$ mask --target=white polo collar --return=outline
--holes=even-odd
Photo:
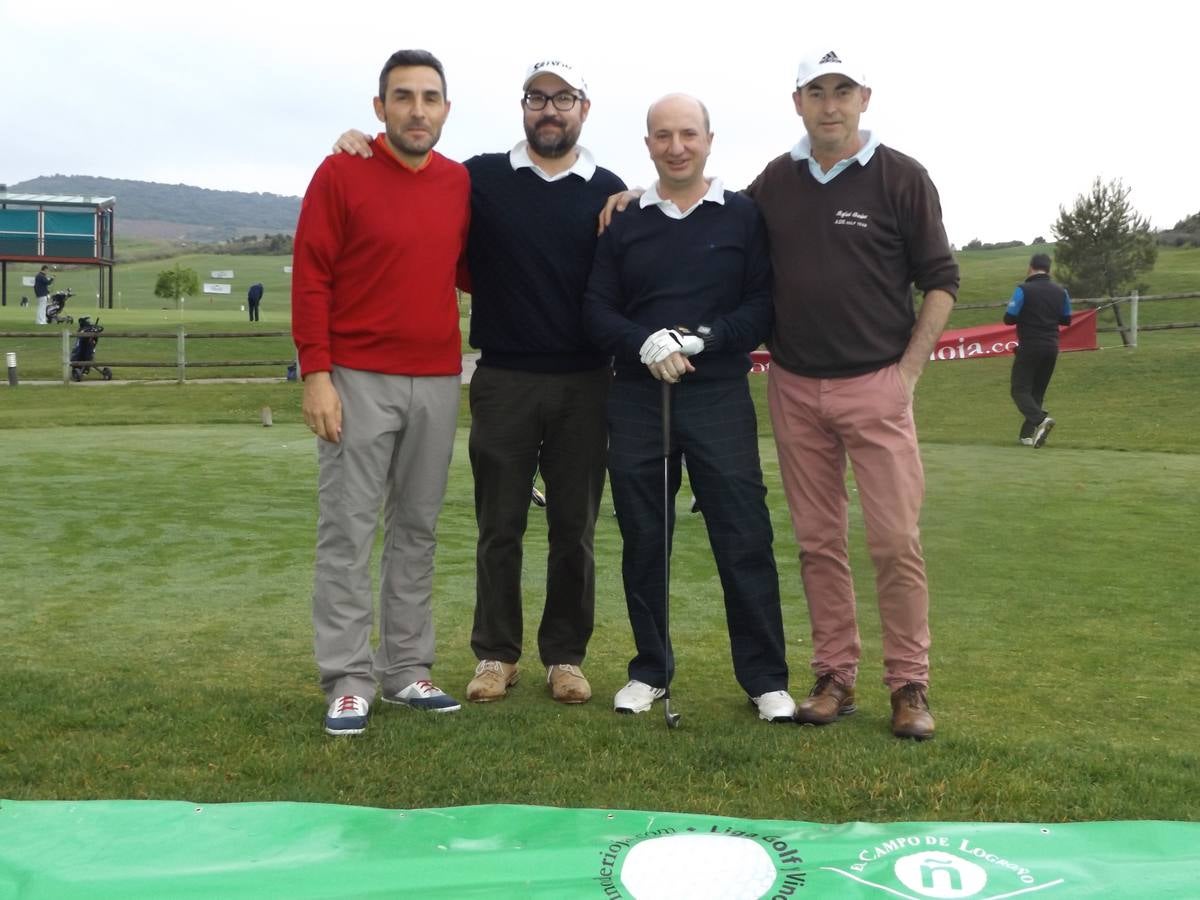
[[[816,181],[823,184],[828,183],[844,170],[855,163],[865,166],[869,161],[880,144],[880,140],[873,131],[864,130],[859,133],[863,140],[863,145],[854,156],[837,162],[828,172],[824,172],[812,155],[811,141],[806,133],[789,153],[796,162],[807,158],[810,172]]]
[[[581,145],[576,145],[577,156],[575,162],[567,169],[554,175],[548,174],[533,161],[528,152],[528,141],[521,141],[510,151],[509,160],[514,171],[524,168],[529,168],[545,181],[550,182],[561,180],[572,174],[578,175],[585,181],[590,181],[597,168],[594,159],[589,151]]]
[[[680,210],[673,200],[661,198],[658,189],[660,183],[656,180],[652,186],[644,192],[639,200],[640,208],[646,208],[652,205],[657,205],[664,214],[670,218],[680,220],[688,216],[705,202],[711,202],[724,205],[725,201],[723,184],[720,178],[714,176],[710,182],[708,190],[698,201],[686,210]]]

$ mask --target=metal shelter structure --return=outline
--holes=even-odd
[[[112,308],[114,293],[113,269],[114,261],[114,198],[96,198],[15,193],[0,188],[0,303],[8,305],[8,266],[13,263],[32,263],[38,265],[96,266],[98,270],[98,306]]]

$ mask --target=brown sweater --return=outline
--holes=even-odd
[[[787,152],[771,162],[746,190],[759,206],[768,228],[774,277],[775,331],[768,342],[773,364],[800,375],[825,378],[854,376],[874,371],[898,361],[907,347],[915,320],[912,285],[924,292],[938,288],[956,296],[960,274],[944,230],[938,193],[924,168],[912,158],[880,144],[866,165],[852,164],[827,184],[820,184],[810,174],[807,160],[795,161]]]

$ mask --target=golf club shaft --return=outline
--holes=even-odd
[[[670,660],[671,646],[669,629],[671,525],[670,519],[671,505],[669,470],[671,423],[670,407],[671,393],[671,384],[665,380],[661,382],[662,422],[664,525],[664,617],[663,632],[665,677],[664,714],[667,727],[672,729],[678,726],[679,714],[671,713],[670,702]]]

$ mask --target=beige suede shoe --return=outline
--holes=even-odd
[[[592,697],[591,686],[578,666],[567,664],[556,664],[548,667],[547,672],[547,680],[553,699],[559,702],[571,704],[586,702]]]
[[[498,660],[481,660],[475,670],[475,676],[467,686],[467,700],[475,702],[488,702],[502,699],[507,693],[508,688],[519,680],[519,669],[516,663],[505,663]]]

